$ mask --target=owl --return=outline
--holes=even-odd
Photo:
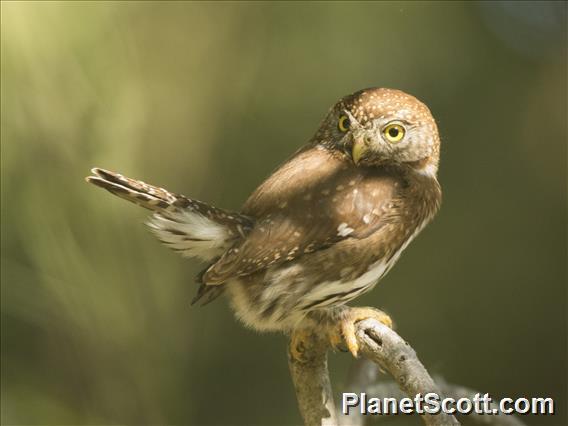
[[[225,292],[237,317],[247,326],[259,331],[279,331],[292,335],[292,354],[299,357],[302,337],[315,331],[326,334],[334,347],[344,345],[357,357],[358,349],[355,331],[355,322],[373,317],[388,325],[392,324],[388,315],[374,308],[347,307],[346,303],[371,290],[388,273],[408,245],[438,211],[441,201],[441,189],[437,179],[440,145],[437,127],[429,109],[414,97],[398,90],[371,87],[343,97],[330,109],[312,138],[268,177],[250,196],[239,211],[229,211],[99,168],[94,168],[87,181],[154,212],[147,224],[161,242],[184,256],[200,258],[207,266],[197,278],[199,286],[193,303],[205,305]]]

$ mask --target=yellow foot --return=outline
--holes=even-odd
[[[290,338],[290,344],[289,349],[291,357],[297,361],[302,362],[304,361],[305,352],[309,344],[309,339],[311,339],[311,332],[306,328],[300,328],[292,331]]]
[[[355,333],[356,329],[355,324],[366,319],[374,319],[382,323],[392,329],[393,324],[391,318],[384,312],[371,307],[344,307],[346,308],[340,315],[339,322],[335,324],[331,324],[328,333],[330,344],[334,349],[338,349],[344,341],[348,349],[354,357],[358,357],[359,347]]]

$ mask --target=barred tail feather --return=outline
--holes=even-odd
[[[222,254],[236,242],[247,234],[252,226],[252,220],[240,214],[223,210],[149,184],[129,178],[117,173],[95,167],[92,171],[93,175],[86,178],[88,182],[105,189],[115,195],[153,211],[154,213],[148,223],[151,230],[165,245],[187,257],[198,257],[208,261],[212,260]]]
[[[120,174],[99,168],[94,168],[90,171],[94,174],[86,178],[86,181],[104,189],[119,197],[151,210],[160,211],[170,208],[177,199],[177,196],[162,188],[146,184],[144,182],[128,178]]]

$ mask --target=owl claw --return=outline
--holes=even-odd
[[[334,324],[329,328],[328,333],[328,337],[330,345],[333,350],[344,352],[350,351],[350,348],[345,344],[347,343],[343,336],[343,332],[340,325]]]
[[[356,307],[354,308],[349,308],[344,312],[338,324],[334,324],[328,332],[329,340],[332,348],[341,350],[341,346],[345,345],[354,358],[358,358],[359,350],[359,346],[356,335],[356,324],[361,321],[367,319],[375,319],[392,329],[393,323],[390,317],[384,312],[374,308],[368,307]]]
[[[311,333],[306,329],[298,329],[293,331],[290,337],[289,352],[290,356],[295,360],[299,362],[305,362],[305,353],[308,341],[311,337]]]

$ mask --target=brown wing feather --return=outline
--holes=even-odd
[[[230,249],[203,274],[203,282],[209,284],[220,284],[231,278],[252,274],[271,266],[295,259],[307,253],[326,248],[346,238],[364,238],[374,233],[388,221],[388,212],[396,194],[397,178],[383,171],[357,168],[320,150],[314,149],[299,154],[278,170],[252,194],[244,209],[245,214],[257,217],[255,225],[246,238]]]

